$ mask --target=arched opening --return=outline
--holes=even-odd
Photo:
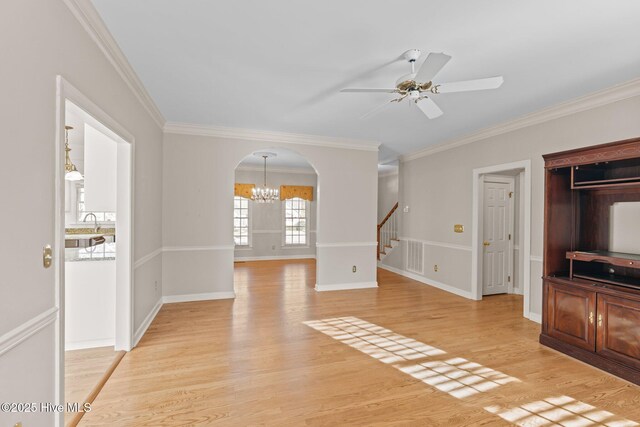
[[[269,148],[250,153],[236,166],[234,173],[233,227],[234,249],[234,289],[236,294],[250,292],[257,286],[281,286],[283,293],[295,286],[298,291],[312,291],[315,284],[315,269],[318,208],[318,173],[306,158],[291,150],[283,148]],[[256,277],[268,277],[269,271],[277,266],[281,277],[257,283]]]

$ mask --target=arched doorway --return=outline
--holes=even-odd
[[[315,283],[315,277],[307,279],[306,272],[315,270],[318,200],[318,175],[314,167],[301,155],[291,150],[282,148],[271,148],[254,152],[248,155],[237,165],[235,171],[233,211],[234,263],[234,289],[236,293],[246,291],[250,279],[262,268],[272,268],[276,265],[298,277],[297,286],[304,286],[312,289]],[[256,196],[256,192],[265,187],[277,194],[267,200]],[[292,280],[289,285],[296,286]]]

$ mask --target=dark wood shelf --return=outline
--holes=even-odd
[[[568,251],[566,254],[566,258],[572,260],[590,262],[605,262],[617,266],[640,269],[640,254],[634,254],[606,251]]]
[[[632,188],[636,187],[640,188],[640,180],[632,182],[614,182],[610,180],[602,181],[605,183],[599,184],[594,184],[584,185],[576,184],[572,185],[571,189],[575,190],[579,190],[583,189],[586,190],[605,189],[628,188]]]
[[[615,285],[636,289],[640,289],[640,279],[635,278],[631,277],[612,274],[583,273],[574,273],[573,277],[587,280],[600,282]]]
[[[640,182],[640,177],[629,177],[625,178],[608,179],[594,180],[590,180],[580,181],[574,182],[574,187],[593,184],[608,184],[628,182],[634,182],[632,181]]]

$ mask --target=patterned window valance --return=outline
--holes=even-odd
[[[301,186],[285,185],[281,185],[280,188],[280,200],[284,200],[293,198],[297,197],[309,201],[313,201],[313,186]]]
[[[249,199],[252,197],[252,191],[255,186],[255,184],[251,184],[235,183],[234,186],[234,195],[237,196]]]

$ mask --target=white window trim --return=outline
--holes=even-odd
[[[241,245],[235,244],[235,235],[234,238],[234,246],[236,250],[250,250],[254,247],[252,246],[253,242],[253,226],[252,228],[253,222],[252,220],[253,216],[253,204],[251,200],[247,199],[248,201],[248,230],[247,234],[248,238],[248,245]],[[240,196],[234,196],[234,202],[236,197]],[[233,218],[235,221],[235,212]],[[235,210],[235,205],[233,209]]]
[[[304,200],[305,204],[305,209],[307,226],[305,228],[305,234],[306,244],[286,244],[286,199],[281,204],[281,221],[282,227],[281,238],[281,248],[286,249],[301,249],[310,248],[310,235],[309,229],[310,213],[310,207],[311,203],[307,200]]]

